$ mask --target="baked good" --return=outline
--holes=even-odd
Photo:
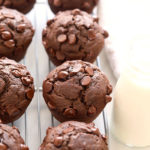
[[[30,103],[33,97],[34,93],[33,79],[25,66],[21,64],[19,64],[12,60],[10,60],[6,58],[1,58],[0,61],[0,119],[2,122],[3,123],[9,123],[14,121],[20,117],[23,114]]]
[[[4,6],[10,8],[15,9],[23,13],[28,13],[33,7],[36,1],[37,0],[0,0],[0,6]]]
[[[78,60],[74,61],[68,61],[64,63],[60,66],[55,69],[51,72],[49,74],[43,84],[43,95],[46,102],[48,106],[55,118],[61,122],[67,121],[70,120],[74,120],[84,122],[92,122],[99,114],[104,108],[107,103],[111,101],[111,97],[109,96],[112,91],[112,87],[109,82],[106,76],[100,71],[98,67],[92,64]]]
[[[39,149],[40,150],[108,150],[108,145],[107,147],[106,139],[103,137],[102,136],[99,131],[98,128],[95,127],[93,123],[88,124],[80,122],[72,121],[67,122],[63,123],[56,127],[47,129],[47,134],[42,144]]]
[[[77,8],[87,12],[90,13],[92,13],[94,7],[98,4],[98,0],[48,0],[50,6],[52,11],[55,13],[57,13],[59,11],[72,10]]]
[[[109,34],[105,31],[98,25],[97,20],[90,15],[85,12],[75,9],[76,10],[62,12],[58,13],[54,19],[48,21],[46,29],[43,30],[43,43],[48,54],[50,58],[55,65],[59,65],[63,63],[64,61],[69,60],[82,60],[90,62],[94,62],[96,58],[102,49],[104,45],[104,40],[108,35]]]
[[[29,150],[29,148],[25,145],[24,141],[20,135],[20,134],[19,130],[15,127],[11,127],[7,125],[1,124],[0,125],[0,150]]]
[[[32,40],[33,34],[34,36],[34,31],[32,26],[29,20],[22,14],[15,10],[9,9],[4,7],[0,7],[0,57],[5,56],[11,59],[13,59],[17,61],[20,61],[24,56],[28,47]]]

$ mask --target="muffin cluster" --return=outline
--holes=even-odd
[[[55,118],[62,123],[56,127],[50,128],[47,129],[47,134],[38,150],[108,150],[107,139],[101,135],[98,128],[91,122],[97,118],[111,99],[112,86],[103,72],[96,66],[93,63],[103,48],[105,43],[105,38],[109,37],[108,32],[98,25],[98,18],[94,18],[90,14],[98,3],[98,0],[48,0],[50,6],[53,12],[57,13],[55,17],[47,22],[47,26],[43,30],[42,36],[43,44],[50,60],[58,67],[51,71],[43,82],[43,96],[48,107]],[[34,35],[34,30],[30,21],[21,13],[27,13],[34,7],[35,0],[0,0],[0,81],[0,150],[29,150],[21,136],[19,131],[15,126],[11,127],[3,124],[11,123],[17,120],[23,115],[34,96],[34,80],[33,78],[25,66],[16,62],[23,59]]]

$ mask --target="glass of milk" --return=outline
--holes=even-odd
[[[131,52],[126,64],[126,66],[121,74],[114,91],[113,99],[112,120],[111,118],[110,130],[111,134],[121,143],[126,146],[131,148],[136,149],[144,150],[148,148],[150,150],[150,35],[141,35],[132,41],[131,46]],[[117,146],[116,149],[109,149],[112,150],[117,150]]]

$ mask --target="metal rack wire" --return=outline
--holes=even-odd
[[[37,0],[35,7],[27,16],[32,22],[33,25],[36,30],[34,38],[32,43],[29,48],[25,58],[24,59],[21,63],[22,63],[27,66],[28,69],[31,73],[35,80],[34,79],[35,85],[35,96],[26,112],[20,119],[13,123],[11,124],[18,127],[20,131],[22,136],[25,140],[26,144],[30,147],[30,150],[38,150],[38,148],[42,141],[45,135],[47,127],[50,126],[55,126],[60,123],[52,116],[45,103],[43,99],[42,92],[42,83],[44,79],[47,75],[54,67],[52,63],[50,62],[42,44],[41,37],[42,30],[45,26],[48,19],[53,17],[53,15],[49,8],[49,7],[46,0]],[[101,130],[102,134],[108,135],[108,131],[107,118],[104,110],[103,112],[95,121],[96,126]],[[98,56],[97,59],[96,63],[99,68],[100,68],[100,60]],[[96,13],[98,11],[95,11],[95,15]]]

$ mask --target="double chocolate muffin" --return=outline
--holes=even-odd
[[[34,93],[33,79],[25,66],[21,64],[19,64],[12,60],[10,60],[6,58],[1,58],[0,61],[0,119],[2,122],[3,123],[9,123],[14,121],[20,117],[23,114],[30,103],[33,97]]]
[[[34,30],[29,20],[22,14],[15,10],[9,9],[4,7],[0,7],[0,57],[5,56],[11,59],[13,59],[17,61],[20,61],[24,56],[28,47],[32,40],[32,38],[34,34]]]
[[[87,124],[79,122],[71,121],[60,124],[59,126],[52,128],[48,128],[46,137],[45,138],[42,144],[39,149],[40,150],[108,150],[107,141],[106,143],[106,138],[102,137],[102,136],[99,131],[98,128],[95,127],[93,123]]]
[[[0,6],[4,6],[10,8],[15,9],[23,13],[28,13],[33,7],[36,1],[37,0],[0,0]]]
[[[67,121],[70,120],[74,120],[84,122],[92,122],[99,114],[104,108],[105,107],[107,103],[111,101],[111,97],[108,95],[110,95],[112,91],[112,87],[109,82],[106,76],[100,71],[98,67],[92,64],[78,60],[76,61],[68,61],[64,63],[60,66],[55,69],[51,72],[49,74],[43,84],[43,95],[46,102],[48,106],[55,118],[61,122]]]
[[[75,9],[77,8],[87,12],[90,13],[92,13],[94,7],[98,4],[98,0],[48,0],[50,6],[53,12],[56,13],[59,11],[62,11]]]
[[[29,150],[29,148],[25,145],[24,141],[20,135],[20,134],[19,130],[15,127],[11,127],[3,124],[0,124],[0,150]]]
[[[66,61],[67,60],[82,60],[86,61],[91,62],[93,63],[100,52],[104,46],[104,40],[107,36],[108,38],[108,33],[99,26],[97,22],[98,20],[85,12],[75,9],[76,10],[62,12],[58,13],[54,19],[48,21],[46,29],[43,30],[43,44],[50,58],[55,65],[59,65]]]

